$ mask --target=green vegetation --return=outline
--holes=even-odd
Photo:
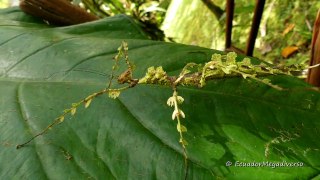
[[[124,7],[119,0],[103,1],[90,1],[86,0],[82,2],[84,7],[88,9],[92,12],[102,17],[123,13],[132,16],[144,24],[143,28],[150,32],[153,39],[163,39],[164,35],[159,28],[161,27],[168,39],[181,43],[200,46],[220,50],[224,50],[225,14],[219,20],[206,6],[202,1],[184,0],[164,0],[126,1]],[[296,64],[307,64],[310,56],[310,46],[312,34],[312,29],[316,14],[320,6],[320,2],[311,0],[305,1],[294,1],[288,0],[282,1],[268,0],[265,5],[263,16],[256,44],[254,56],[258,58],[274,64],[285,64],[289,65]],[[255,5],[255,1],[247,1],[242,0],[236,1],[232,41],[235,46],[241,49],[245,49],[247,38],[249,33]],[[297,50],[288,56],[282,56],[282,52],[288,47],[292,47]],[[213,3],[222,9],[225,9],[225,1],[218,0],[214,0]],[[80,3],[80,1],[75,1],[75,3]]]
[[[0,8],[5,8],[9,6],[9,4],[8,0],[0,0]]]
[[[298,64],[306,63],[310,57],[310,48],[312,29],[316,14],[320,6],[320,2],[311,0],[305,1],[297,1],[285,0],[283,1],[269,0],[266,2],[258,37],[256,42],[255,57],[262,59],[271,63]],[[166,35],[173,38],[177,42],[196,45],[204,47],[223,50],[224,46],[224,23],[225,19],[224,15],[220,20],[216,19],[213,13],[209,11],[201,1],[183,0],[172,0],[172,3],[167,12],[167,17],[164,22],[164,28]],[[232,41],[235,46],[244,49],[246,45],[247,38],[249,34],[255,3],[255,1],[249,1],[237,0],[235,6],[235,11]],[[281,56],[281,51],[287,46],[295,46],[299,48],[299,52],[286,59]],[[215,4],[224,9],[225,5],[225,1],[214,0]],[[289,26],[295,26],[292,28]]]
[[[132,17],[139,22],[143,30],[147,32],[150,37],[155,40],[164,40],[165,37],[160,27],[164,19],[165,13],[168,6],[171,0],[81,0],[73,0],[72,2],[81,6],[88,10],[88,11],[101,17],[105,17],[112,16],[119,14],[124,14],[128,15]]]
[[[162,66],[170,76],[179,73],[187,63],[191,62],[204,64],[210,60],[212,54],[221,52],[199,47],[148,40],[136,23],[126,16],[117,16],[90,23],[60,28],[53,28],[27,17],[16,9],[1,10],[0,62],[1,66],[0,97],[2,113],[0,117],[0,133],[1,179],[71,179],[88,178],[103,179],[107,177],[113,179],[183,179],[187,171],[188,179],[237,178],[256,178],[264,176],[272,177],[276,179],[311,178],[319,174],[319,145],[317,137],[320,125],[318,121],[320,95],[318,91],[296,78],[289,76],[268,76],[272,83],[289,90],[279,91],[269,86],[242,78],[230,78],[208,81],[203,89],[192,87],[178,87],[179,96],[184,97],[184,102],[177,108],[184,111],[185,119],[180,120],[189,131],[182,137],[189,142],[186,150],[188,157],[188,166],[185,166],[183,150],[178,142],[177,124],[170,121],[172,109],[165,104],[172,95],[172,87],[141,85],[123,92],[116,100],[100,96],[91,102],[90,106],[70,110],[74,115],[65,117],[63,123],[23,148],[15,151],[15,146],[40,132],[74,102],[106,87],[114,64],[112,57],[117,54],[117,48],[124,39],[129,43],[129,59],[134,65],[133,77],[143,77],[148,68]],[[225,165],[229,161],[233,163],[240,162],[271,162],[270,166],[255,168],[244,168]],[[280,163],[300,163],[295,167],[277,167]],[[128,68],[127,64],[119,64],[119,72],[125,72]],[[252,63],[259,64],[261,60],[251,59]],[[180,126],[181,133],[184,128]]]
[[[23,13],[17,7],[0,10],[0,105],[1,109],[0,120],[0,179],[198,179],[257,179],[263,177],[269,177],[275,179],[310,179],[319,177],[320,169],[319,145],[318,138],[320,124],[317,120],[320,112],[320,94],[318,89],[307,84],[302,80],[290,75],[292,71],[304,69],[304,63],[285,66],[277,59],[277,66],[258,59],[197,46],[151,40],[144,32],[139,20],[125,15],[117,15],[92,22],[66,27],[53,27]],[[284,25],[288,32],[284,33],[283,37],[298,33]],[[216,21],[220,29],[223,16],[220,21]],[[252,6],[248,6],[247,12],[251,12]]]

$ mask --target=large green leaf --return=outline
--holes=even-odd
[[[166,106],[166,101],[172,94],[170,87],[150,86],[138,86],[123,92],[117,100],[110,99],[105,96],[95,99],[89,109],[79,108],[75,116],[67,118],[64,122],[22,149],[16,150],[15,146],[39,132],[62,113],[63,109],[69,108],[71,104],[105,87],[113,63],[112,59],[123,39],[129,42],[129,57],[136,64],[135,76],[142,76],[149,66],[161,65],[171,74],[177,73],[187,62],[195,62],[199,63],[207,61],[215,51],[193,46],[151,41],[146,39],[136,24],[127,16],[118,16],[75,26],[53,28],[36,21],[13,8],[1,11],[0,32],[0,105],[1,109],[0,120],[0,179],[85,179],[89,178],[100,179],[183,179],[185,166],[175,122],[171,120],[172,109]],[[286,76],[271,77],[274,84],[289,88],[285,91],[278,91],[264,85],[237,78],[222,79],[211,81],[206,87],[201,89],[180,86],[179,93],[186,100],[181,109],[186,113],[186,119],[182,122],[189,128],[185,138],[190,143],[187,147],[188,159],[188,179],[242,178],[249,179],[269,178],[274,179],[308,179],[319,176],[320,168],[320,144],[318,140],[320,133],[319,115],[320,111],[320,94],[298,79]],[[302,162],[304,167],[247,167],[225,166],[228,161],[233,162]]]

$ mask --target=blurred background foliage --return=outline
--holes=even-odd
[[[0,8],[4,8],[12,6],[17,6],[19,2],[19,0],[0,0]]]
[[[69,0],[90,12],[100,17],[112,16],[116,14],[126,14],[139,21],[142,26],[150,35],[152,39],[159,40],[174,41],[180,43],[195,45],[220,50],[224,50],[225,31],[225,12],[226,0],[122,0]],[[307,62],[310,57],[310,48],[313,24],[315,20],[316,14],[320,7],[320,1],[316,0],[266,0],[263,16],[255,46],[254,56],[272,63],[302,64]],[[235,0],[235,12],[233,24],[232,44],[241,49],[245,49],[247,38],[249,34],[252,19],[255,5],[255,0]],[[209,2],[222,10],[221,17],[213,13],[204,2]],[[0,8],[12,5],[12,0],[0,0]]]
[[[166,10],[170,4],[170,0],[73,0],[72,3],[77,4],[98,16],[104,18],[102,17],[112,16],[118,14],[126,14],[133,17],[135,20],[139,21],[144,30],[150,35],[152,39],[157,40],[164,40],[165,36],[163,32],[160,28],[165,18]]]
[[[307,63],[310,57],[310,47],[312,35],[312,29],[318,9],[320,9],[320,1],[312,0],[301,1],[299,0],[266,0],[263,16],[260,26],[258,35],[255,46],[254,56],[272,63],[284,63],[288,64],[299,63]],[[171,4],[168,9],[165,20],[162,26],[166,35],[173,38],[177,42],[196,45],[220,50],[224,50],[225,32],[225,14],[218,19],[214,15],[201,1],[185,0],[172,0]],[[232,35],[232,44],[237,47],[244,50],[249,33],[255,5],[255,1],[236,0]],[[224,10],[226,5],[226,0],[212,0],[212,2]],[[296,53],[288,53],[289,50]]]

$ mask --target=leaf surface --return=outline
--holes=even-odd
[[[120,97],[115,100],[102,96],[93,100],[88,108],[78,108],[74,116],[67,116],[63,122],[24,148],[16,150],[15,145],[19,144],[41,131],[73,103],[85,98],[90,94],[106,87],[113,63],[112,58],[116,53],[121,41],[126,40],[129,45],[129,57],[135,65],[134,77],[142,77],[149,66],[161,66],[170,74],[178,74],[184,65],[189,62],[203,63],[209,60],[212,53],[220,52],[199,47],[152,41],[148,40],[139,27],[127,16],[119,16],[74,26],[53,28],[31,18],[14,9],[0,11],[1,19],[7,19],[0,22],[0,108],[0,147],[0,179],[84,179],[88,178],[101,179],[183,179],[185,167],[175,120],[171,120],[172,109],[166,105],[166,101],[172,94],[171,88],[152,85],[141,85],[121,93]],[[298,79],[287,76],[269,77],[273,83],[290,89],[285,91],[279,91],[258,83],[238,78],[230,78],[211,81],[205,88],[179,87],[178,92],[186,100],[181,107],[187,117],[181,122],[188,130],[185,135],[188,142],[187,151],[189,158],[188,179],[242,178],[253,179],[268,177],[275,179],[308,179],[318,176],[320,171],[320,145],[318,139],[320,132],[319,114],[320,110],[320,94]],[[302,162],[304,167],[236,167],[241,162]],[[234,163],[229,167],[225,165],[227,161]],[[120,72],[126,68],[122,67]]]

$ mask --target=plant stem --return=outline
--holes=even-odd
[[[16,145],[16,149],[19,149],[23,147],[28,144],[36,138],[44,134],[49,131],[52,127],[58,124],[63,122],[65,116],[70,113],[73,115],[73,110],[83,104],[90,100],[90,101],[95,98],[102,95],[110,92],[111,91],[122,91],[127,89],[131,87],[130,86],[126,86],[121,88],[115,89],[104,89],[90,95],[86,98],[76,103],[73,104],[75,104],[72,108],[64,110],[64,113],[62,114],[58,117],[49,125],[39,133],[34,136],[27,141],[21,144]]]

